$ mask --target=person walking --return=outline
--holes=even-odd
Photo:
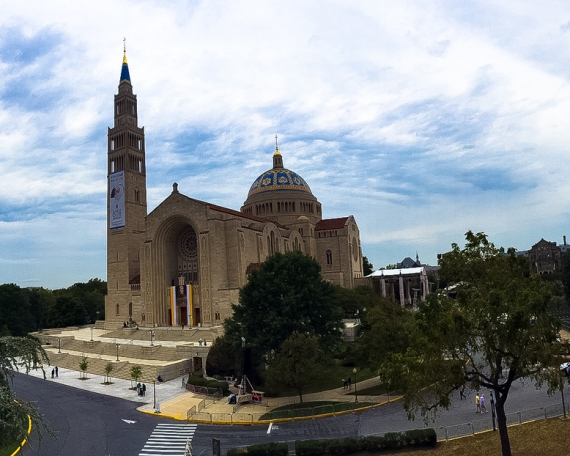
[[[142,396],[146,396],[146,384],[143,383],[142,386]]]
[[[51,376],[52,380],[54,377],[54,375],[55,371],[56,370],[52,369]]]
[[[460,400],[466,399],[466,397],[464,393],[465,389],[465,386],[463,386],[460,390]]]
[[[475,398],[476,406],[476,413],[480,413],[481,412],[480,403],[480,398],[479,393],[477,393]]]
[[[55,375],[57,379],[58,377],[58,366],[55,366]]]
[[[348,389],[351,390],[351,379],[349,376],[347,380],[348,384]]]
[[[487,413],[487,410],[485,405],[485,401],[484,394],[481,394],[480,399],[480,409],[481,413]]]
[[[343,377],[342,380],[343,385],[343,389],[347,389],[348,383],[345,377]]]

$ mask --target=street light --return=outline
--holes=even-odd
[[[560,389],[562,397],[563,414],[565,419],[567,418],[566,408],[564,396],[564,377],[562,377],[561,380]]]
[[[490,390],[491,405],[492,417],[493,431],[496,431],[495,418],[496,417],[495,412],[495,403],[493,395],[493,391]]]
[[[119,362],[119,352],[120,344],[116,344],[117,351],[116,362]]]
[[[355,395],[355,403],[358,403],[357,388],[357,371],[356,366],[353,370],[354,376]]]
[[[61,340],[62,339],[58,338],[58,353],[61,353]]]
[[[91,341],[93,341],[93,327],[90,327],[91,333]]]

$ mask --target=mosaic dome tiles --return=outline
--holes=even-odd
[[[263,192],[277,190],[290,190],[303,191],[312,194],[310,188],[304,179],[297,174],[287,169],[282,168],[280,169],[272,169],[265,172],[256,179],[252,185],[248,194],[248,197]]]

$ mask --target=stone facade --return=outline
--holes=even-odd
[[[534,245],[532,247],[527,253],[528,257],[530,271],[539,274],[550,273],[561,270],[561,257],[562,253],[561,246],[558,246],[556,242],[552,242],[542,239]],[[564,242],[564,246],[566,246],[566,242]]]
[[[106,321],[113,324],[133,320],[142,326],[193,325],[218,325],[232,314],[231,305],[238,302],[240,288],[246,283],[248,268],[254,267],[276,252],[301,251],[316,258],[321,266],[323,279],[350,288],[364,275],[359,229],[353,216],[331,219],[322,219],[322,207],[304,180],[297,174],[285,168],[277,143],[273,157],[273,167],[255,180],[240,212],[193,199],[180,193],[176,183],[168,197],[147,215],[144,130],[137,127],[136,103],[125,56],[118,93],[115,97],[115,127],[109,130],[108,223],[108,294],[106,304]],[[114,221],[117,193],[113,193],[119,178],[124,188],[124,226]]]

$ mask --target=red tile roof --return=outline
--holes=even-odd
[[[324,219],[318,222],[315,226],[315,231],[327,230],[336,229],[343,229],[349,217],[341,217],[343,218],[328,219]]]

